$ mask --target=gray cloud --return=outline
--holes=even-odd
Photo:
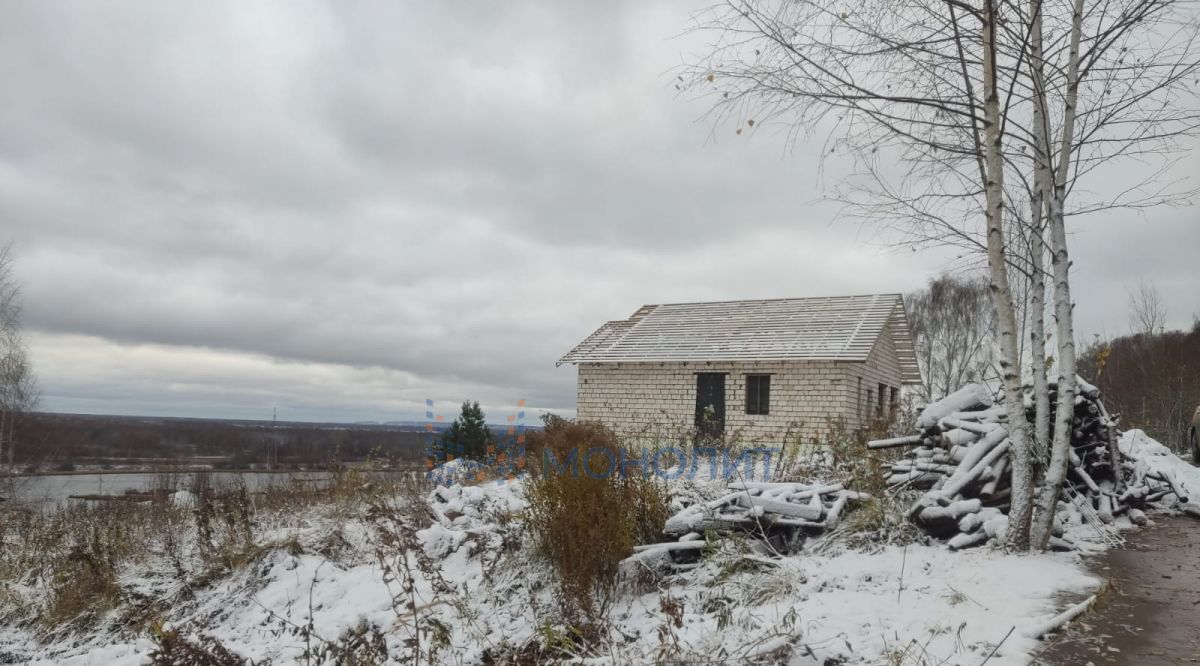
[[[837,209],[816,202],[824,188],[815,147],[802,143],[789,154],[776,134],[737,135],[699,120],[705,106],[677,98],[667,73],[689,42],[675,38],[695,8],[684,3],[209,3],[188,7],[151,3],[7,3],[0,11],[0,74],[8,93],[0,112],[0,215],[4,237],[16,240],[33,349],[50,409],[244,416],[286,404],[293,418],[391,418],[416,415],[425,396],[448,402],[472,397],[505,411],[520,397],[545,408],[572,409],[575,373],[553,361],[602,321],[627,315],[644,302],[909,290],[953,259],[949,252],[891,253],[871,229],[831,223]],[[1081,333],[1124,331],[1125,286],[1145,277],[1163,288],[1173,325],[1190,324],[1200,287],[1194,250],[1198,237],[1194,209],[1156,210],[1136,222],[1109,212],[1078,226],[1076,259]]]

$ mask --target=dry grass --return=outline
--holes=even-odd
[[[70,622],[82,617],[94,617],[116,607],[120,603],[121,592],[117,579],[116,563],[118,547],[112,536],[93,525],[89,539],[73,545],[67,553],[59,555],[52,563],[49,574],[50,598],[43,621],[50,625]]]
[[[370,469],[336,470],[327,482],[295,481],[252,493],[243,486],[215,488],[206,483],[197,484],[196,506],[174,506],[165,492],[155,493],[153,502],[113,501],[98,503],[74,503],[44,508],[0,508],[0,621],[38,627],[48,632],[93,624],[114,608],[139,617],[147,614],[147,600],[122,586],[122,575],[143,564],[161,568],[164,561],[185,589],[206,585],[258,559],[264,553],[276,548],[298,553],[303,547],[295,538],[277,541],[268,536],[272,528],[304,521],[306,516],[329,517],[338,525],[342,519],[365,515],[367,507],[380,497],[401,492],[422,492],[428,485],[407,475],[379,473]],[[339,550],[338,535],[330,534],[313,548],[334,553]],[[154,481],[169,489],[182,485],[164,475]],[[151,599],[148,606],[156,608],[172,602],[167,599]]]
[[[21,616],[38,617],[46,628],[90,620],[119,605],[122,596],[117,577],[122,566],[145,559],[160,548],[163,534],[176,534],[186,528],[187,514],[164,504],[143,505],[127,502],[114,502],[107,506],[73,505],[48,511],[22,510],[6,511],[0,519],[0,588],[24,586],[44,589],[47,594],[37,608],[24,607],[28,600],[12,597],[0,613],[14,620]]]
[[[229,650],[216,639],[203,633],[193,638],[185,636],[176,631],[165,629],[159,624],[151,628],[151,637],[157,645],[149,656],[151,664],[155,666],[244,666],[251,663]]]
[[[890,450],[871,451],[866,445],[869,440],[894,436],[883,424],[867,431],[852,431],[838,422],[829,422],[823,447],[803,464],[791,470],[803,478],[822,478],[840,481],[850,488],[869,495],[846,513],[839,525],[825,542],[825,548],[843,544],[855,549],[874,550],[885,545],[911,543],[922,535],[907,518],[906,511],[913,498],[898,493],[887,485],[888,467],[898,452]]]

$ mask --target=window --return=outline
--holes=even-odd
[[[896,387],[890,387],[889,416],[890,419],[894,420],[897,416],[899,408],[899,396],[900,390]]]
[[[882,419],[884,410],[886,397],[887,387],[885,384],[878,384],[877,391],[878,389],[878,397],[875,416]]]
[[[760,375],[746,375],[746,415],[769,415],[770,375],[762,374]]]
[[[855,401],[856,401],[856,416],[859,423],[861,424],[863,420],[863,401],[862,397],[863,393],[862,386],[862,377],[857,377],[857,385]]]

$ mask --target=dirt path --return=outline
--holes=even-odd
[[[1185,517],[1156,518],[1154,526],[1129,533],[1125,548],[1106,552],[1092,563],[1094,572],[1112,581],[1112,588],[1103,594],[1095,607],[1049,644],[1036,658],[1036,664],[1082,665],[1123,664],[1152,666],[1200,663],[1200,521]]]

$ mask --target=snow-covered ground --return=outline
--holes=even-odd
[[[763,663],[824,664],[980,664],[1024,664],[1037,643],[1027,632],[1066,607],[1066,597],[1096,589],[1103,582],[1087,573],[1078,552],[1016,556],[986,547],[954,553],[941,544],[884,547],[867,552],[838,546],[781,558],[764,558],[739,539],[727,539],[711,547],[699,567],[652,582],[624,579],[607,614],[612,626],[604,655],[582,662],[650,662],[671,658],[729,661],[759,657]],[[318,508],[274,526],[261,526],[258,541],[283,544],[217,581],[188,590],[162,558],[121,573],[121,585],[129,595],[166,599],[164,628],[185,636],[208,635],[244,658],[280,664],[302,662],[306,648],[333,640],[364,622],[384,633],[390,659],[402,664],[414,638],[441,663],[474,663],[530,642],[553,639],[557,615],[551,571],[534,553],[522,527],[523,486],[521,480],[438,487],[428,498],[435,520],[415,535],[429,561],[436,562],[439,571],[415,573],[414,613],[401,580],[387,580],[376,553],[378,525],[360,515],[347,518]],[[0,663],[67,664],[143,664],[155,646],[146,631],[119,630],[116,610],[101,627],[43,641],[29,625],[0,627]],[[1170,470],[1189,492],[1200,496],[1200,472],[1136,430],[1122,437],[1122,449],[1137,452],[1152,468]],[[726,491],[720,481],[686,481],[681,493],[711,497]],[[1105,547],[1098,535],[1071,534],[1096,549]],[[187,506],[194,498],[180,496],[177,504]]]

